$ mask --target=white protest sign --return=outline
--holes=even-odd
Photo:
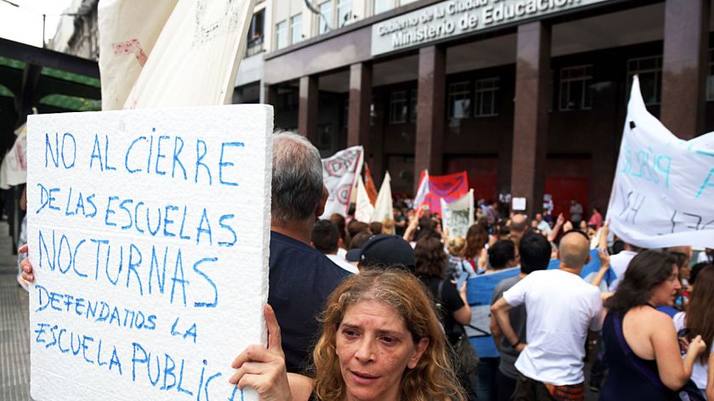
[[[363,158],[363,146],[354,146],[338,152],[326,159],[322,159],[323,173],[324,184],[328,191],[328,199],[321,219],[328,219],[333,213],[337,213],[343,216],[347,215],[353,188],[355,184],[355,180],[362,168]]]
[[[700,247],[714,247],[714,133],[709,133],[688,141],[680,140],[647,111],[640,93],[638,80],[636,76],[633,82],[617,167],[608,209],[611,230],[625,241],[640,247],[651,248],[685,245]]]
[[[443,198],[440,199],[443,218],[443,223],[444,227],[447,231],[450,238],[457,237],[461,237],[465,238],[469,228],[474,222],[474,198],[473,189],[470,189],[468,193],[460,198],[451,203],[446,203]]]
[[[119,400],[257,400],[257,395],[228,385],[232,360],[248,345],[265,341],[262,307],[267,298],[270,206],[272,109],[262,104],[168,109],[59,114],[30,116],[28,126],[28,240],[37,282],[30,288],[31,352],[31,396],[38,401]]]

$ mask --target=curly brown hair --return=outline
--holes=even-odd
[[[444,250],[444,246],[438,238],[432,237],[426,237],[417,241],[414,251],[415,252],[416,272],[417,276],[424,277],[433,277],[441,279],[444,278],[447,265],[447,256]]]
[[[486,226],[480,222],[469,227],[466,236],[466,247],[464,250],[463,256],[468,259],[478,259],[482,250],[489,240],[488,233]]]
[[[326,308],[322,316],[323,332],[313,352],[315,375],[315,393],[320,401],[343,401],[346,395],[346,388],[336,350],[336,337],[339,326],[348,308],[362,301],[371,300],[383,303],[395,309],[403,319],[415,343],[424,338],[430,340],[427,348],[414,369],[406,369],[401,379],[400,394],[402,400],[417,401],[465,401],[462,389],[457,379],[448,355],[446,340],[431,299],[418,279],[408,272],[391,270],[370,270],[351,277],[342,282],[329,297]]]

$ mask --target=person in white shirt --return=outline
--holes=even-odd
[[[348,262],[343,256],[338,255],[338,245],[339,233],[336,225],[329,220],[318,220],[314,225],[311,234],[311,242],[314,248],[315,248],[322,253],[336,265],[354,274],[358,273],[357,267]]]
[[[624,243],[624,250],[610,257],[610,263],[611,269],[615,272],[616,276],[615,280],[613,280],[609,286],[608,291],[613,292],[616,290],[619,283],[624,276],[630,262],[642,249],[627,243]]]
[[[588,330],[597,331],[601,329],[603,314],[602,302],[599,289],[580,278],[582,267],[589,261],[589,239],[581,231],[571,231],[564,234],[559,245],[560,269],[537,271],[530,274],[503,294],[491,309],[504,337],[520,353],[515,365],[520,375],[513,401],[538,400],[556,400],[567,394],[569,400],[584,400],[584,365],[585,347]],[[523,343],[510,324],[509,309],[524,304],[527,310],[526,336],[528,343]]]

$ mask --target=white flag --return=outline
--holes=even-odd
[[[371,221],[376,222],[381,222],[383,223],[388,220],[393,220],[393,204],[391,188],[391,178],[388,172],[386,171],[384,179],[380,188],[372,216]]]
[[[125,103],[124,108],[141,108],[225,104],[231,102],[238,65],[246,47],[246,36],[255,0],[232,1],[188,0],[178,2],[161,32],[151,53]]]
[[[665,128],[660,121],[648,113],[640,93],[638,80],[636,76],[633,81],[628,110],[607,216],[610,221],[610,229],[626,242],[640,247],[653,248],[688,245],[696,247],[714,247],[714,133],[709,133],[687,141],[678,138]]]
[[[371,217],[374,211],[374,207],[372,205],[370,201],[363,182],[361,176],[358,176],[357,191],[357,197],[355,213],[355,219],[358,221],[368,223],[371,221]]]
[[[175,7],[178,0],[147,1],[143,0],[100,0],[98,7],[99,48],[99,64],[101,79],[102,99],[102,111],[121,109],[148,59],[162,29]]]
[[[416,194],[414,200],[413,208],[418,209],[424,201],[426,196],[429,192],[429,177],[428,170],[424,170],[424,174],[420,183]]]
[[[343,216],[347,216],[354,185],[362,167],[364,150],[362,146],[354,146],[338,152],[329,158],[322,160],[323,172],[323,180],[328,192],[328,200],[323,214],[321,218],[326,219],[330,217],[333,213],[337,213]]]
[[[465,237],[469,228],[474,222],[474,196],[473,189],[470,189],[468,193],[460,198],[451,203],[446,203],[443,198],[440,198],[444,229],[447,230],[449,238],[458,237]]]

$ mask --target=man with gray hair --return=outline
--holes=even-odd
[[[269,260],[269,303],[275,311],[282,335],[282,346],[285,353],[287,370],[291,372],[303,372],[309,365],[309,356],[319,332],[317,317],[324,307],[326,299],[333,290],[349,273],[337,266],[319,251],[310,246],[312,227],[323,211],[328,196],[323,184],[322,167],[319,152],[305,137],[290,133],[278,133],[273,136],[273,148],[270,255]]]

